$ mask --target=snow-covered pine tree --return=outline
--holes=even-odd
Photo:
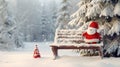
[[[60,6],[57,19],[57,25],[58,29],[67,29],[68,27],[68,23],[70,20],[70,13],[69,15],[70,12],[69,11],[70,5],[68,0],[62,0],[61,4],[61,8]]]
[[[16,30],[16,25],[15,27],[16,22],[15,21],[11,15],[12,14],[9,14],[7,6],[7,2],[4,0],[0,0],[0,49],[4,50],[2,49],[6,50],[13,49],[18,45],[22,45],[22,41],[21,44],[17,42],[21,42],[18,40],[15,39],[19,37],[16,37],[16,32],[15,34]]]
[[[76,27],[77,29],[79,29],[77,28],[82,29],[81,27],[82,27],[86,29],[85,26],[87,26],[89,23],[86,22],[95,21],[97,21],[99,23],[100,27],[99,32],[103,32],[103,36],[104,48],[103,53],[104,51],[104,56],[109,56],[120,57],[120,0],[80,0],[80,2],[78,4],[79,8],[71,17],[74,19],[70,21],[69,24]],[[86,25],[84,24],[88,24]]]

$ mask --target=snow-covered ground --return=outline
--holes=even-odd
[[[59,52],[60,58],[59,58],[56,60],[52,60],[53,58],[51,50],[49,46],[50,42],[46,42],[46,43],[24,43],[26,44],[24,49],[19,49],[16,51],[0,51],[0,67],[120,67],[120,58],[105,58],[101,60],[100,57],[82,57],[77,53],[73,52],[75,51],[69,50],[60,50]],[[39,50],[41,54],[42,58],[36,59],[33,58],[33,49],[34,51],[35,44],[38,44]]]

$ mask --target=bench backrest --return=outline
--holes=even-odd
[[[79,30],[56,30],[54,41],[56,43],[81,43],[85,41],[83,41],[82,32]]]

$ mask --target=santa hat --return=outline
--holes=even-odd
[[[97,22],[93,21],[92,21],[89,26],[90,27],[98,29],[99,27]]]

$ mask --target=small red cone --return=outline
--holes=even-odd
[[[41,58],[38,47],[36,46],[38,45],[36,45],[33,56],[35,58]]]

